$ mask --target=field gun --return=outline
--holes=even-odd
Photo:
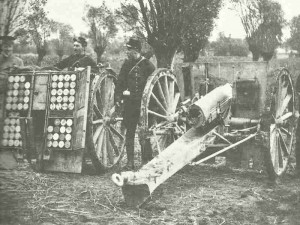
[[[239,77],[231,84],[226,84],[216,88],[198,100],[192,103],[186,110],[182,110],[178,95],[179,91],[175,77],[170,71],[161,69],[148,79],[142,100],[141,127],[144,140],[153,138],[152,147],[157,146],[160,151],[156,157],[137,171],[127,171],[112,175],[113,182],[122,188],[125,201],[129,206],[141,206],[151,195],[155,189],[187,164],[196,165],[206,161],[231,149],[241,146],[245,148],[248,142],[250,147],[258,148],[253,142],[260,142],[259,146],[264,152],[266,169],[271,179],[275,179],[283,175],[287,168],[291,153],[294,147],[296,116],[294,108],[294,91],[290,73],[286,68],[280,68],[273,73],[276,78],[274,90],[271,94],[269,101],[266,95],[267,86],[266,77]],[[182,121],[185,121],[186,127],[192,127],[178,138],[176,135],[182,128]],[[208,153],[207,148],[215,150]],[[167,140],[174,140],[170,145]],[[162,107],[166,106],[167,110]]]

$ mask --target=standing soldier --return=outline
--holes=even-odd
[[[135,133],[139,119],[140,113],[141,100],[144,89],[147,79],[152,73],[155,69],[154,65],[147,59],[141,56],[141,43],[138,39],[130,38],[126,45],[127,49],[126,53],[127,57],[121,68],[116,87],[115,96],[116,105],[120,107],[120,101],[124,99],[124,110],[123,117],[124,125],[127,129],[126,136],[126,142],[127,164],[125,169],[130,170],[134,170],[134,143]],[[143,163],[149,160],[149,152],[145,153],[142,149],[142,159]]]
[[[88,67],[86,66],[96,67],[97,65],[95,61],[90,57],[85,54],[85,48],[87,47],[87,43],[86,39],[82,37],[78,37],[73,39],[74,42],[73,46],[74,54],[73,54],[59,62],[55,65],[54,66],[61,70],[67,68],[70,70],[74,70],[75,67]]]

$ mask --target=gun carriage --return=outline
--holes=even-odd
[[[286,172],[295,141],[296,120],[295,107],[295,99],[292,79],[288,69],[280,68],[272,74],[276,81],[271,87],[267,74],[259,75],[255,74],[239,74],[232,83],[220,86],[200,98],[196,97],[180,102],[180,91],[175,77],[170,70],[162,69],[157,69],[148,80],[143,96],[141,110],[141,131],[140,135],[144,141],[144,145],[149,145],[158,150],[156,157],[137,171],[127,171],[112,175],[112,179],[115,184],[121,187],[126,203],[133,206],[138,206],[144,203],[151,195],[156,188],[179,170],[188,164],[195,165],[202,163],[231,149],[245,148],[249,145],[259,150],[264,158],[266,170],[269,176],[273,180],[281,176]],[[207,83],[205,89],[208,90]]]

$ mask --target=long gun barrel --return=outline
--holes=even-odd
[[[112,179],[115,184],[121,187],[126,203],[132,206],[138,206],[145,202],[154,190],[161,184],[178,171],[191,162],[206,149],[206,146],[212,144],[215,138],[213,132],[218,123],[211,123],[218,117],[219,113],[223,114],[230,108],[231,94],[232,91],[230,83],[216,89],[193,104],[191,109],[189,110],[191,119],[194,119],[195,125],[178,139],[170,145],[163,151],[147,164],[142,167],[139,171],[127,171],[120,174],[113,174]]]

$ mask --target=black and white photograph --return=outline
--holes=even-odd
[[[0,0],[0,225],[300,225],[300,0],[295,0]]]

